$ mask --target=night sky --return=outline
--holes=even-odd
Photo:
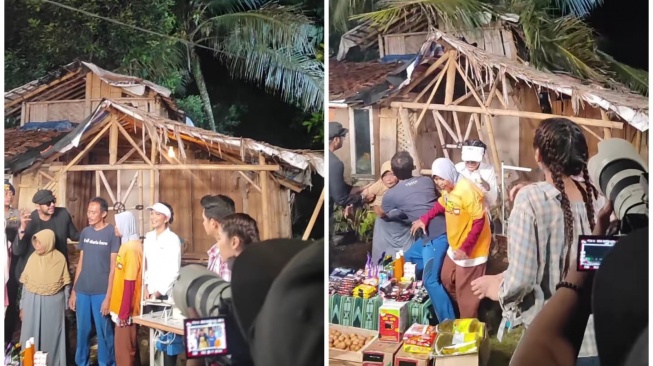
[[[600,35],[600,46],[603,51],[609,54],[619,61],[639,69],[648,70],[648,21],[648,1],[642,0],[604,0],[604,4],[592,13],[589,19],[589,23]]]

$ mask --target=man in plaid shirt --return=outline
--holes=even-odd
[[[220,221],[227,216],[235,213],[235,204],[233,200],[227,196],[223,195],[207,195],[202,198],[200,202],[203,208],[203,226],[207,234],[215,239],[217,243],[219,236]],[[209,259],[207,268],[218,275],[226,281],[231,281],[231,271],[228,267],[227,263],[222,260],[219,254],[219,250],[217,244],[214,244],[208,252]]]

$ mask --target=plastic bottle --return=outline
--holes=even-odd
[[[32,342],[33,342],[34,338],[30,338],[26,343],[23,359],[23,366],[34,366],[34,346]]]
[[[396,258],[393,264],[394,266],[394,278],[398,279],[399,281],[403,276],[403,267],[402,258],[399,253],[396,253]]]

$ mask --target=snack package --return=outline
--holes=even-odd
[[[437,334],[434,326],[418,324],[414,324],[404,333],[403,340],[403,348],[405,352],[413,353],[428,354],[432,351]]]
[[[441,323],[436,327],[437,335],[434,349],[437,355],[458,355],[478,352],[480,346],[486,335],[486,331],[485,324],[476,319],[458,319],[454,320],[448,320]]]

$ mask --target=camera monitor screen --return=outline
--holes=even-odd
[[[197,358],[214,356],[219,355],[225,355],[228,353],[225,317],[211,317],[213,318],[191,319],[184,319],[184,333],[186,348],[186,352],[187,358]]]
[[[599,268],[603,259],[616,243],[619,237],[614,236],[583,236],[579,236],[578,255],[578,260],[577,267],[578,271],[594,271]]]

